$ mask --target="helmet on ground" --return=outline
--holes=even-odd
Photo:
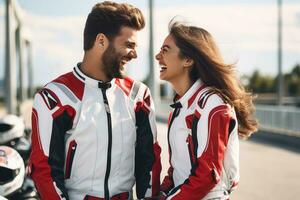
[[[5,144],[17,138],[24,136],[25,125],[23,119],[15,115],[7,115],[0,119],[0,144]]]
[[[8,115],[0,119],[0,145],[3,145],[11,147],[16,150],[17,150],[23,159],[25,163],[26,164],[28,160],[30,152],[31,144],[30,146],[30,141],[26,138],[25,131],[25,126],[23,121],[20,117],[13,115]]]
[[[25,169],[23,160],[17,151],[10,147],[6,146],[0,146],[0,194],[4,196],[4,197],[9,195],[15,192],[21,188],[24,181],[25,173]]]

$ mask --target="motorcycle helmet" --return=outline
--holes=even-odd
[[[26,177],[22,186],[18,191],[10,195],[6,196],[7,199],[14,200],[40,200],[39,196],[34,185],[34,183],[30,177]],[[1,197],[0,199],[1,200]]]
[[[25,126],[23,120],[19,117],[15,115],[8,115],[0,119],[0,145],[3,145],[11,147],[16,150],[21,156],[26,164],[27,164],[29,157],[31,147],[30,142],[26,137],[25,132]]]
[[[23,160],[17,151],[10,147],[6,146],[0,146],[0,194],[5,197],[15,192],[21,188],[23,184],[25,175],[25,169]]]
[[[22,119],[19,117],[15,115],[7,115],[0,119],[0,144],[5,144],[17,138],[24,136],[25,125]]]

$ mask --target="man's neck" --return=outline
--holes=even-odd
[[[111,81],[110,80],[105,74],[102,69],[103,69],[103,65],[100,60],[101,59],[94,57],[96,56],[87,55],[89,54],[85,53],[80,69],[84,74],[93,79],[105,82]]]

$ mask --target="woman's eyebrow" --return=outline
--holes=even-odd
[[[164,45],[160,48],[162,49],[165,48],[170,49],[170,46],[168,45]]]

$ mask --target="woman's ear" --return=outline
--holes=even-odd
[[[194,63],[194,60],[190,58],[185,58],[184,61],[184,67],[192,67]]]

